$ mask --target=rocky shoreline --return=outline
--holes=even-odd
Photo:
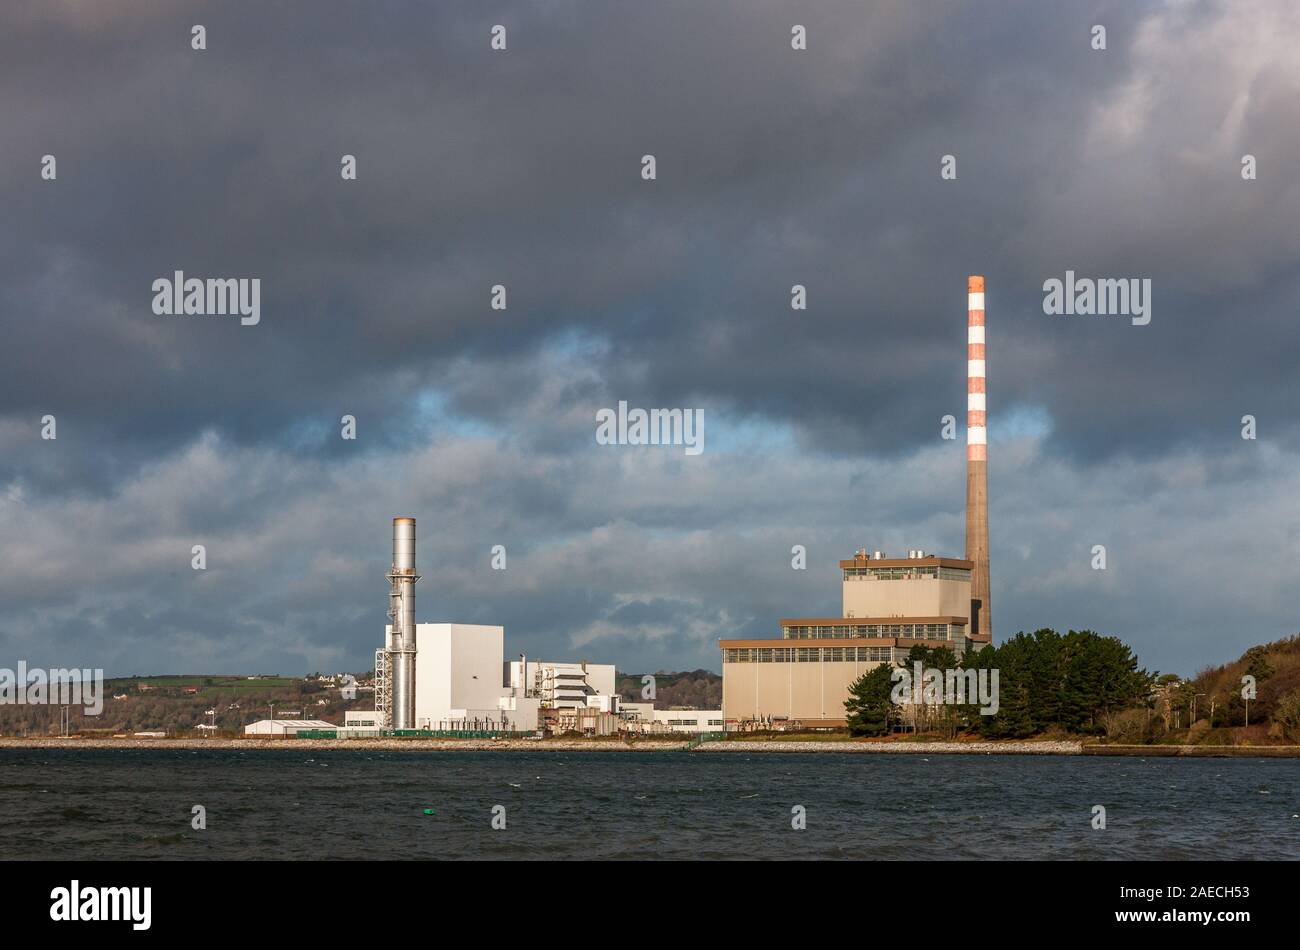
[[[121,739],[40,737],[36,738],[0,738],[0,748],[83,749],[252,750],[304,750],[341,749],[359,751],[539,751],[543,752],[640,751],[682,751],[688,748],[687,740],[659,740],[640,738],[631,742],[615,739],[423,739],[419,738],[321,739],[125,738]],[[738,740],[702,742],[689,751],[717,753],[804,753],[1003,754],[1079,755],[1082,743],[1053,741],[1033,742],[903,742]]]
[[[1080,755],[1083,743],[1068,741],[947,742],[882,741],[878,742],[843,741],[822,741],[744,740],[703,743],[695,751],[715,753],[732,752],[784,752],[788,753],[819,752],[885,754],[993,754]]]

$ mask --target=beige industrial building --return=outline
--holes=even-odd
[[[913,645],[946,646],[959,656],[983,642],[969,636],[972,561],[933,556],[915,550],[906,558],[891,559],[861,550],[852,559],[841,561],[843,617],[781,619],[781,639],[723,640],[723,715],[733,729],[747,724],[779,726],[796,723],[809,727],[842,726],[845,722],[844,704],[853,681],[878,664],[901,662]]]
[[[986,371],[985,282],[980,275],[967,280],[967,448],[966,559],[929,556],[922,551],[910,551],[906,559],[888,559],[879,551],[859,550],[851,560],[842,561],[842,617],[781,620],[781,639],[720,640],[723,664],[723,712],[728,729],[801,725],[809,727],[844,726],[850,685],[862,674],[883,663],[899,664],[914,645],[949,647],[957,656],[991,643],[987,461],[988,456]]]

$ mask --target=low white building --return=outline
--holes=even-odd
[[[685,709],[654,710],[654,722],[665,724],[670,731],[695,733],[706,732],[722,732],[725,728],[725,720],[721,709],[711,710]]]
[[[244,726],[244,735],[285,736],[292,736],[301,731],[328,730],[335,730],[339,727],[335,724],[320,720],[296,719],[264,719]]]
[[[651,703],[625,703],[620,706],[620,713],[625,731],[645,733],[662,733],[671,732],[692,733],[725,732],[725,721],[721,710],[677,709],[655,709]]]
[[[382,725],[382,719],[381,714],[374,710],[354,710],[344,712],[344,727],[348,729],[379,729]]]

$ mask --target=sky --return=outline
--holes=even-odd
[[[503,624],[507,655],[612,663],[626,671],[721,669],[718,638],[779,636],[778,618],[840,612],[839,560],[859,548],[963,555],[966,275],[986,276],[992,606],[995,640],[1042,627],[1097,630],[1130,643],[1147,669],[1188,674],[1300,629],[1294,598],[1300,551],[1300,338],[1295,331],[1300,280],[1300,7],[1286,0],[1225,3],[655,0],[422,3],[100,3],[17,0],[0,6],[0,665],[103,667],[109,675],[369,670],[386,618],[392,516],[419,520],[418,620]],[[261,280],[261,318],[155,314],[151,285],[174,273]],[[596,413],[618,405],[701,410],[705,449],[597,444]],[[1151,319],[1044,313],[1044,282],[1064,275],[1151,280]],[[792,285],[807,287],[807,310],[791,309]],[[792,546],[807,548],[807,570],[792,569]],[[490,307],[493,285],[507,288],[507,309]],[[356,156],[356,180],[341,175],[342,155]],[[356,417],[356,439],[341,438],[342,416]],[[807,49],[792,49],[793,26],[806,27]],[[506,27],[506,50],[490,48],[496,24]],[[193,25],[206,27],[206,49],[192,49]]]

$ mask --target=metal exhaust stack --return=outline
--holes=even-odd
[[[415,583],[421,578],[416,572],[416,522],[414,518],[393,518],[393,566],[387,576],[390,583],[390,602],[389,613],[391,630],[387,647],[390,657],[392,700],[392,729],[415,729],[416,622]]]
[[[969,276],[968,281],[968,444],[966,522],[966,559],[973,562],[971,596],[970,635],[979,637],[981,641],[991,643],[987,461],[985,315],[984,276]]]

